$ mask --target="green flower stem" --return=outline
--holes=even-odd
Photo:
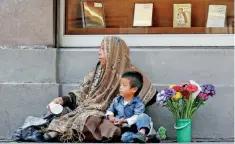
[[[182,119],[182,118],[186,119],[190,119],[199,108],[200,106],[204,104],[204,101],[201,99],[193,99],[190,95],[190,98],[188,100],[184,98],[180,99],[183,101],[174,101],[174,99],[170,99],[165,102],[165,105],[168,109],[173,115],[176,119]]]
[[[169,101],[166,102],[166,107],[167,107],[169,111],[171,111],[175,118],[177,117],[174,109],[172,106],[171,102]]]
[[[199,99],[199,101],[196,106],[192,109],[191,114],[191,118],[193,116],[195,112],[199,109],[200,106],[204,104],[204,100],[203,99]]]
[[[170,103],[171,103],[173,108],[175,111],[176,118],[180,117],[179,116],[179,113],[178,104],[176,103],[175,102],[173,99],[169,99]]]
[[[180,117],[178,115],[177,109],[177,105],[176,107],[173,101],[169,99],[170,100],[167,100],[166,104],[168,108],[172,113],[175,117],[176,118]]]
[[[181,103],[181,108],[180,109],[181,113],[180,118],[183,118],[185,113],[185,103],[186,103],[184,98],[183,96]]]
[[[165,104],[166,104],[166,106],[171,113],[172,111],[172,113],[176,119],[180,119],[182,117],[182,113],[183,105],[177,101],[172,100],[174,99],[171,99],[167,100]]]
[[[193,102],[192,96],[190,94],[189,100],[186,100],[187,105],[186,108],[185,117],[183,118],[187,119],[191,118],[190,115],[191,110]]]

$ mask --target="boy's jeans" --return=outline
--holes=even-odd
[[[137,129],[139,132],[141,128],[145,128],[146,130],[146,134],[148,133],[151,128],[150,126],[151,120],[151,119],[148,115],[143,113],[144,114],[139,115],[139,116],[136,123]],[[134,142],[133,139],[134,138],[135,138],[136,133],[130,131],[126,131],[128,132],[123,133],[121,137],[121,141],[124,142]]]

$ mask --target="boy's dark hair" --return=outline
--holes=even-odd
[[[138,96],[142,88],[143,84],[143,78],[142,74],[136,71],[127,71],[129,72],[125,72],[121,77],[122,78],[126,78],[130,80],[130,84],[131,88],[138,88],[138,89],[134,95],[137,96]]]

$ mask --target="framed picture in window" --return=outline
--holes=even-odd
[[[102,0],[82,0],[81,3],[82,16],[83,24],[83,28],[104,28],[106,27],[105,18],[103,2]]]

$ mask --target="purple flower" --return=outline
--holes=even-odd
[[[166,97],[169,98],[171,98],[174,94],[175,96],[175,92],[176,93],[174,89],[170,88],[168,88],[164,90],[165,92]]]
[[[163,90],[159,93],[157,94],[156,101],[158,104],[162,104],[169,99],[176,93],[174,89],[167,89]]]
[[[200,92],[198,96],[200,98],[204,100],[204,101],[208,100],[209,96],[208,94],[201,92]]]
[[[163,104],[164,103],[166,99],[165,96],[165,92],[163,91],[160,92],[162,93],[158,93],[156,98],[156,102],[159,104]]]
[[[216,94],[215,87],[213,85],[209,84],[205,84],[201,86],[202,90],[202,92],[208,95],[212,96]]]

